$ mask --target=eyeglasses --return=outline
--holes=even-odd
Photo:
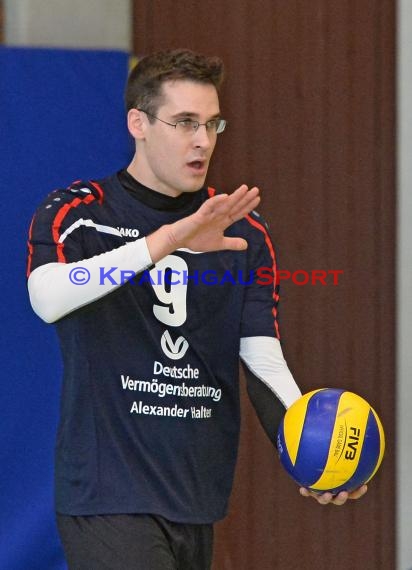
[[[165,121],[141,108],[136,109],[143,112],[147,115],[159,121],[175,128],[175,129],[188,134],[197,132],[200,126],[205,126],[206,130],[213,133],[219,134],[223,132],[227,124],[226,120],[219,118],[209,120],[205,123],[201,123],[198,121],[187,118],[176,121],[176,123],[170,123]]]

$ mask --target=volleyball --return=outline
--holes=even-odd
[[[349,492],[368,482],[376,473],[382,461],[385,448],[385,440],[384,431],[378,415],[365,399],[354,393],[341,389],[326,388],[312,391],[302,396],[289,407],[279,427],[277,438],[277,448],[281,463],[288,473],[300,485],[318,493],[329,491],[335,494],[344,490]]]

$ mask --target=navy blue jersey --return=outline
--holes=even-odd
[[[239,399],[238,374],[240,338],[254,336],[278,337],[276,317],[277,291],[272,285],[259,284],[256,272],[259,267],[275,267],[274,251],[264,222],[257,214],[253,213],[228,228],[226,235],[245,237],[249,245],[247,251],[203,253],[182,249],[167,256],[153,267],[136,275],[121,275],[117,268],[101,266],[99,279],[125,282],[121,287],[89,305],[74,311],[56,323],[64,364],[61,413],[56,452],[56,505],[59,513],[74,515],[152,513],[176,522],[209,523],[224,518],[232,485],[239,435]],[[130,196],[115,175],[99,182],[78,182],[67,189],[54,191],[37,210],[30,229],[28,273],[46,263],[79,261],[114,249],[192,213],[214,192],[210,189],[201,189],[177,209],[157,209]]]

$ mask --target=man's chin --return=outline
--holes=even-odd
[[[198,178],[185,185],[182,185],[182,192],[189,193],[193,193],[198,191],[205,186],[205,178],[207,177],[196,177]]]

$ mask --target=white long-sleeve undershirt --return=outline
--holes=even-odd
[[[286,409],[301,396],[301,392],[296,383],[292,375],[284,358],[281,346],[279,340],[275,338],[263,336],[250,337],[242,338],[240,342],[240,357],[246,366],[252,374],[266,385],[277,398],[281,401]]]
[[[138,273],[153,265],[145,238],[141,238],[112,250],[77,262],[65,263],[49,263],[36,268],[30,275],[28,281],[28,287],[31,304],[34,311],[41,319],[48,323],[52,323],[60,319],[73,311],[101,298],[121,286],[119,281],[113,282],[109,279],[101,279],[102,271],[108,271],[112,267],[116,267],[118,271],[132,271]],[[88,275],[90,281],[81,283],[82,275],[85,280]],[[73,283],[77,274],[78,284]]]

